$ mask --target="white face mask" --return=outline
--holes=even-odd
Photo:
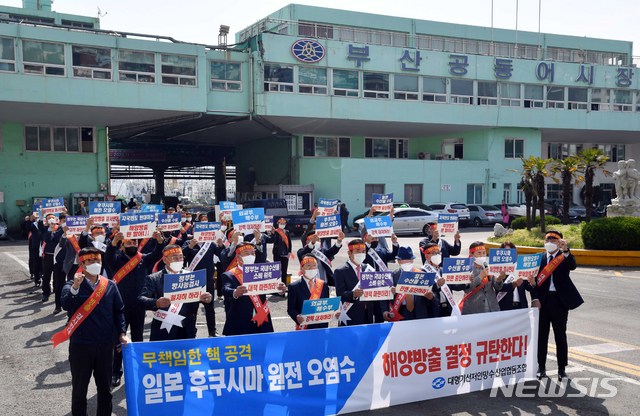
[[[103,243],[105,239],[105,236],[103,235],[98,235],[93,238],[94,241],[99,243]]]
[[[243,264],[251,265],[254,264],[255,260],[255,255],[248,255],[242,257],[243,261]]]
[[[177,272],[181,271],[181,270],[183,266],[183,262],[181,261],[177,261],[175,262],[171,262],[169,265],[169,267],[172,271]]]
[[[440,254],[436,254],[431,257],[431,262],[436,265],[438,265],[440,264],[442,260],[442,256]]]
[[[413,268],[413,263],[402,263],[401,262],[400,267],[403,271],[407,271],[407,272],[412,270]]]
[[[322,245],[318,242],[316,242],[312,245],[313,249],[315,249],[319,250],[321,246]]]
[[[549,253],[555,252],[558,248],[558,247],[555,243],[547,242],[546,242],[544,246],[545,250]]]
[[[311,269],[309,270],[305,270],[304,272],[304,276],[308,279],[312,279],[316,277],[318,273],[318,269]]]
[[[99,275],[100,272],[102,268],[102,264],[100,263],[94,263],[85,267],[86,272],[90,274],[91,275],[95,276]]]
[[[285,229],[286,225],[287,224],[278,224],[279,229]]]
[[[221,231],[223,232],[227,230],[227,226],[226,225],[222,225],[221,227]]]
[[[358,265],[362,264],[366,258],[366,254],[364,253],[357,253],[353,255],[354,260],[354,264],[355,263]]]
[[[487,262],[487,258],[485,257],[476,257],[474,260],[475,264],[482,266]]]

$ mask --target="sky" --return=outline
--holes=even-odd
[[[181,41],[216,45],[219,26],[225,24],[231,27],[230,33],[234,34],[290,3],[286,1],[266,0],[225,1],[221,0],[184,0],[180,2],[173,0],[54,0],[53,11],[97,17],[99,8],[101,12],[101,28],[121,31],[170,36]],[[640,15],[640,0],[541,0],[541,32],[630,41],[634,42],[634,56],[640,56],[640,31],[637,26]],[[308,1],[300,0],[296,3],[388,15],[491,27],[491,0],[340,0]],[[512,29],[516,27],[516,0],[494,0],[494,27]],[[519,0],[518,15],[518,30],[538,32],[538,0]],[[0,0],[0,5],[20,7],[22,0]],[[233,43],[234,37],[230,35],[228,43]]]

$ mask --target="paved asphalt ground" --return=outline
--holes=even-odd
[[[479,415],[638,415],[636,404],[640,383],[640,293],[640,271],[632,269],[608,269],[579,267],[571,276],[585,299],[585,304],[569,314],[570,364],[566,372],[575,380],[557,397],[549,397],[550,387],[557,392],[554,350],[550,350],[549,374],[552,381],[545,390],[539,391],[537,382],[527,382],[529,398],[491,397],[487,391],[358,413],[362,415],[425,415],[430,414]],[[66,343],[53,350],[50,337],[62,328],[66,321],[65,314],[53,315],[53,298],[43,305],[40,290],[34,291],[27,267],[28,254],[25,242],[0,242],[0,375],[3,385],[0,400],[1,414],[23,416],[57,416],[70,414],[71,379],[68,361],[68,348]],[[272,296],[270,303],[276,332],[292,330],[295,326],[286,313],[286,300]],[[466,247],[473,241],[485,239],[491,233],[489,228],[479,229],[462,229],[463,256],[467,255]],[[127,415],[123,384],[114,391],[114,414]],[[224,314],[221,300],[216,300],[216,314],[218,318],[218,332],[222,332]],[[400,237],[400,245],[409,245],[417,251],[419,237]],[[89,414],[95,414],[95,387],[89,386]],[[205,320],[201,310],[199,337],[206,334]],[[345,247],[333,264],[342,265],[346,257]],[[295,239],[294,249],[300,248],[300,241]],[[297,276],[297,267],[293,267],[292,273]]]

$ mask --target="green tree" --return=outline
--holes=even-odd
[[[521,158],[523,165],[521,173],[521,180],[519,188],[523,192],[525,200],[526,229],[530,231],[532,227],[535,220],[535,209],[532,213],[534,191],[533,178],[531,172],[531,167],[528,159]]]
[[[551,162],[550,170],[553,175],[554,182],[562,184],[562,224],[569,224],[569,209],[572,202],[571,187],[573,181],[577,186],[583,178],[579,173],[580,159],[576,155],[572,155],[563,159],[556,159]],[[556,174],[561,177],[557,179]]]
[[[553,161],[550,159],[545,159],[533,156],[526,158],[522,158],[523,164],[523,179],[529,182],[532,189],[532,214],[529,218],[529,206],[527,206],[527,228],[529,231],[535,219],[536,207],[539,211],[540,223],[540,228],[543,233],[546,231],[544,207],[545,187],[545,178],[552,175],[546,166]]]
[[[589,222],[591,218],[591,214],[593,206],[593,199],[594,189],[593,182],[596,171],[602,170],[605,176],[610,176],[612,173],[605,169],[608,158],[601,149],[596,149],[592,148],[582,150],[578,156],[580,160],[579,167],[579,172],[583,175],[585,184],[585,197],[586,221]]]

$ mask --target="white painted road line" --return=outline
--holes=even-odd
[[[20,265],[28,272],[29,272],[29,268],[28,264],[14,255],[9,253],[5,252],[6,255],[14,260]]]

